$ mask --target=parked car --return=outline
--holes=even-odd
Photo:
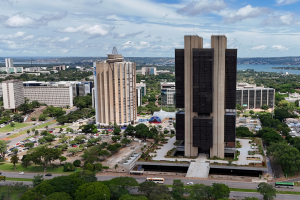
[[[193,185],[193,182],[188,182],[187,185]]]
[[[19,175],[25,175],[25,173],[24,172],[20,172]]]
[[[10,135],[12,133],[8,133],[5,135]]]
[[[52,174],[50,173],[46,174],[44,175],[46,176],[52,176]]]

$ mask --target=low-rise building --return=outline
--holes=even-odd
[[[164,82],[162,83],[161,84],[161,106],[169,107],[173,107],[175,104],[175,82]]]
[[[58,66],[53,66],[53,69],[56,70],[65,70],[66,69],[65,65],[60,65]]]
[[[275,89],[271,88],[266,88],[263,86],[256,86],[256,84],[241,83],[237,83],[236,88],[236,104],[240,104],[239,105],[244,107],[247,109],[256,109],[261,108],[262,105],[268,105],[270,109],[271,108],[273,109],[275,105]]]

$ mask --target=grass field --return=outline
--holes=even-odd
[[[44,171],[43,167],[39,166],[33,166],[35,165],[29,166],[27,168],[27,170],[24,166],[20,165],[17,164],[16,167],[18,169],[14,170],[13,164],[8,164],[10,163],[4,164],[1,163],[0,165],[0,169],[4,171],[16,172],[17,173],[22,172],[39,173],[43,173]],[[53,173],[63,173],[67,174],[72,173],[74,172],[63,172],[63,167],[54,168],[50,166],[48,166],[46,172]],[[77,172],[80,172],[81,170],[81,168],[77,168]]]
[[[53,124],[57,122],[58,121],[54,120],[46,123],[44,123],[35,127],[35,129],[40,129]]]
[[[66,128],[70,126],[68,125],[63,125],[61,126],[57,126],[53,128]]]
[[[26,127],[32,125],[29,123],[23,123],[15,122],[15,126],[13,127],[12,127],[9,125],[6,126],[2,128],[0,128],[0,133],[10,132],[14,130],[15,128],[15,130]]]
[[[32,179],[26,178],[10,178],[8,177],[7,176],[6,181],[32,181]]]
[[[230,188],[230,191],[243,192],[256,192],[257,194],[257,190],[255,189],[248,189],[234,188]],[[289,194],[296,195],[300,195],[300,192],[288,191],[276,191],[277,194]]]

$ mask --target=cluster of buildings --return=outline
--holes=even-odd
[[[29,102],[36,101],[46,104],[50,106],[59,107],[73,107],[73,99],[77,96],[84,96],[92,92],[93,83],[89,81],[85,81],[81,82],[77,81],[71,81],[49,82],[42,82],[32,81],[24,82],[21,80],[9,80],[3,81],[0,85],[0,93],[3,97],[3,101],[4,109],[15,111],[20,105],[24,103],[24,98],[29,99]]]
[[[12,58],[5,58],[5,67],[1,67],[0,70],[0,72],[6,72],[7,74],[16,73],[23,73],[23,67],[14,67],[13,60]]]
[[[168,71],[170,70],[157,70],[156,67],[143,67],[139,70],[136,70],[137,75],[138,74],[145,75],[153,75],[168,74],[176,74],[173,72]]]

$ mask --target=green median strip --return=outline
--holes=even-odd
[[[34,179],[24,178],[14,178],[6,177],[6,180],[9,181],[31,181]]]
[[[253,192],[257,193],[257,190],[255,189],[248,189],[234,188],[230,188],[230,191],[241,192]],[[289,194],[296,195],[300,195],[300,192],[288,191],[278,191],[277,189],[276,193],[279,194]]]

